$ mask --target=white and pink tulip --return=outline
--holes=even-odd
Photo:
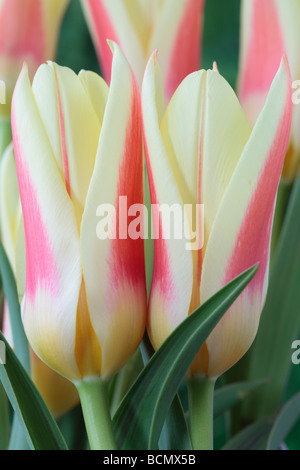
[[[26,288],[22,306],[23,323],[31,345],[37,355],[52,368],[74,382],[93,376],[110,377],[119,370],[136,350],[144,334],[146,313],[146,289],[143,239],[113,239],[99,240],[96,234],[98,205],[103,203],[117,205],[120,196],[127,196],[129,205],[144,203],[142,133],[139,89],[132,72],[119,47],[111,43],[113,54],[112,74],[110,87],[95,73],[82,71],[78,76],[69,69],[50,63],[39,68],[31,86],[26,67],[22,70],[14,92],[12,108],[12,129],[25,232],[26,264]]]
[[[199,306],[235,277],[258,262],[260,266],[255,277],[235,302],[207,339],[191,367],[191,373],[216,378],[237,362],[249,348],[256,334],[267,291],[270,241],[276,195],[289,138],[292,110],[290,72],[286,58],[283,59],[264,106],[252,130],[244,112],[233,90],[216,69],[190,74],[178,87],[166,109],[164,104],[163,79],[155,52],[147,65],[142,90],[142,106],[147,165],[152,203],[172,205],[204,205],[204,245],[197,250],[187,250],[185,239],[154,239],[154,268],[149,304],[148,331],[153,345],[156,350],[174,329]],[[163,233],[166,221],[162,212],[156,228]],[[191,234],[193,229],[193,217],[190,217],[189,226]]]

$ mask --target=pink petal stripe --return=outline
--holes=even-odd
[[[242,66],[242,72],[240,86],[240,97],[242,101],[250,94],[254,92],[267,93],[280,64],[282,56],[286,51],[276,5],[274,0],[253,0],[251,24],[249,26],[249,37],[246,38],[247,44],[244,58],[245,62]]]
[[[37,64],[41,64],[45,59],[45,36],[44,27],[43,8],[41,0],[3,0],[3,4],[0,13],[0,54],[24,59],[25,56],[31,55]]]
[[[145,299],[146,297],[145,263],[144,254],[144,241],[142,237],[135,240],[130,238],[127,232],[127,237],[119,237],[120,229],[118,213],[120,209],[120,197],[127,197],[127,207],[137,204],[144,204],[144,190],[143,183],[144,177],[142,147],[141,111],[139,90],[136,82],[132,74],[133,88],[133,97],[132,102],[131,115],[126,132],[126,140],[124,146],[124,152],[119,170],[119,176],[117,196],[115,205],[117,217],[116,224],[116,239],[111,241],[111,257],[109,255],[110,273],[112,284],[116,286],[125,279],[134,285],[143,284],[145,291]],[[128,215],[126,232],[131,219]]]
[[[110,84],[111,76],[112,54],[107,42],[108,39],[113,41],[119,43],[117,35],[115,31],[108,13],[102,1],[103,0],[86,0],[90,22],[91,22],[94,35],[95,45],[98,58],[102,68],[104,78],[108,84]]]
[[[224,285],[245,270],[258,262],[260,263],[260,267],[256,275],[247,288],[252,289],[259,288],[262,292],[269,256],[269,251],[274,207],[276,198],[276,194],[282,169],[289,138],[289,133],[291,122],[292,113],[291,104],[291,90],[289,90],[289,96],[272,146],[260,175],[259,180],[248,207],[238,235],[235,244],[225,275]]]
[[[188,0],[182,21],[178,27],[178,33],[174,42],[174,46],[170,56],[170,60],[166,74],[165,82],[166,100],[169,101],[171,97],[181,82],[188,74],[198,70],[200,68],[201,56],[201,44],[203,21],[203,13],[205,0]]]
[[[153,215],[153,233],[155,234],[153,246],[154,248],[154,254],[152,280],[149,297],[151,301],[152,294],[157,289],[161,290],[166,301],[172,301],[175,297],[175,287],[170,266],[166,241],[163,236],[161,216],[158,210],[158,214]],[[158,207],[159,203],[156,192],[155,184],[146,139],[144,137],[144,144],[148,178],[152,210],[155,210],[155,207]]]
[[[27,164],[22,155],[22,151],[17,134],[15,130],[17,128],[15,122],[14,109],[12,109],[12,123],[14,146],[19,186],[25,231],[26,263],[26,298],[33,301],[38,287],[41,285],[49,292],[55,295],[59,289],[57,283],[58,277],[57,270],[54,256],[52,251],[51,242],[49,239],[46,226],[41,215],[36,189],[31,179],[30,172]]]

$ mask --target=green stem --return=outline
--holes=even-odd
[[[85,379],[74,385],[76,385],[80,398],[84,418],[91,450],[116,450],[117,448],[113,430],[109,407],[107,391],[107,383],[100,378],[93,378],[89,379]]]
[[[193,450],[213,450],[213,402],[215,381],[207,378],[192,378],[187,381],[189,401],[190,421],[190,431]]]

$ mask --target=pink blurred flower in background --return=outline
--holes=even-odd
[[[238,90],[239,98],[251,125],[253,126],[264,104],[272,82],[280,63],[282,55],[286,53],[293,81],[300,80],[300,53],[299,49],[300,39],[300,0],[242,0],[241,9],[241,39]],[[300,104],[294,103],[292,123],[289,145],[283,169],[283,177],[289,181],[294,181],[300,162]],[[296,89],[300,84],[295,83]]]
[[[64,14],[69,3],[69,0],[0,0],[0,79],[5,83],[6,89],[6,103],[0,106],[0,116],[10,118],[10,111],[11,99],[14,87],[24,61],[27,63],[31,78],[40,64],[48,60],[54,60],[57,46],[60,27]]]
[[[121,47],[131,66],[140,86],[147,62],[153,50],[158,49],[161,64],[163,69],[165,92],[168,100],[179,84],[186,75],[199,69],[201,52],[204,0],[95,0],[81,0],[90,29],[104,77],[110,83],[111,55],[106,40],[111,38]]]

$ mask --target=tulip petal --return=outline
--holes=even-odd
[[[109,88],[105,81],[97,74],[93,72],[87,71],[82,70],[78,75],[85,90],[89,97],[91,103],[96,113],[100,123],[102,124],[105,109],[108,97]]]
[[[177,325],[184,319],[189,309],[191,300],[193,280],[193,261],[191,252],[186,250],[186,241],[183,237],[177,239],[165,236],[168,229],[168,217],[164,212],[160,212],[158,217],[153,218],[154,233],[161,235],[154,239],[154,263],[152,283],[150,297],[148,330],[153,345],[156,349]],[[153,54],[147,66],[142,89],[142,104],[146,154],[151,200],[152,205],[163,204],[170,208],[176,205],[182,209],[183,201],[173,174],[174,168],[166,151],[165,144],[160,129],[161,120],[163,113],[162,105],[163,101],[163,87],[162,74],[156,58],[156,54]]]
[[[286,50],[276,3],[276,0],[243,0],[241,18],[242,23],[241,30],[243,32],[241,42],[240,65],[241,69],[239,85],[239,97],[252,126],[254,124],[262,108],[271,84],[280,64],[281,59]]]
[[[282,55],[286,52],[293,80],[300,76],[300,65],[297,45],[300,41],[300,31],[299,27],[300,15],[300,4],[298,0],[293,0],[286,2],[279,0],[243,0],[241,10],[241,39],[239,85],[239,97],[252,126],[262,108],[274,76],[278,68]],[[285,160],[283,171],[283,177],[289,181],[295,177],[299,164],[300,137],[298,132],[300,119],[299,105],[294,104],[292,124],[289,146]]]
[[[1,159],[0,178],[0,212],[1,240],[4,246],[10,262],[13,271],[16,272],[15,248],[17,232],[16,228],[18,223],[19,209],[19,192],[17,175],[13,147],[12,143],[6,150]]]
[[[223,195],[229,183],[243,149],[251,134],[251,130],[244,113],[233,90],[227,82],[218,72],[210,70],[206,72],[202,71],[192,74],[185,78],[171,99],[161,125],[161,130],[178,188],[185,204],[203,203],[205,207],[205,246]]]
[[[15,256],[16,269],[15,273],[18,292],[19,299],[20,305],[25,294],[26,286],[26,256],[25,251],[26,253],[25,242],[25,234],[21,203],[19,202],[19,206],[16,230]]]
[[[141,43],[141,38],[145,43],[146,33],[149,28],[144,14],[138,19],[138,13],[133,10],[130,6],[131,1],[121,0],[82,0],[82,5],[91,29],[92,34],[100,62],[103,69],[105,80],[110,83],[112,56],[106,41],[111,40],[121,45],[125,54],[129,58],[134,58],[135,63],[131,65],[135,71],[136,77],[138,81],[142,80],[144,68],[145,44]],[[138,10],[143,12],[142,8]],[[138,6],[135,1],[136,8]]]
[[[12,143],[7,148],[1,160],[0,179],[0,201],[1,239],[9,259],[11,266],[16,277],[19,299],[21,300],[25,292],[25,238],[21,204],[19,194],[19,190],[16,166],[13,145]]]
[[[205,227],[204,254],[207,241],[208,241],[213,224],[224,194],[230,182],[245,145],[249,138],[251,133],[251,129],[248,123],[243,110],[240,105],[235,93],[226,80],[217,71],[208,71],[207,75],[202,145],[201,194],[201,200],[205,208]]]
[[[162,58],[161,65],[163,72],[166,97],[168,102],[182,80],[189,74],[199,69],[201,52],[201,41],[204,5],[204,0],[178,0],[175,2],[172,0],[166,0],[161,9],[149,44],[148,53],[152,52],[159,44],[159,54]],[[168,20],[172,17],[172,21]]]
[[[300,68],[299,59],[298,48],[294,46],[300,41],[300,31],[298,26],[300,18],[300,4],[298,0],[292,0],[287,3],[280,0],[275,0],[275,5],[277,10],[277,14],[280,21],[281,30],[281,34],[285,45],[284,49],[287,56],[292,77],[299,77]],[[265,60],[269,60],[269,57],[265,56]],[[268,21],[270,21],[271,17],[268,17]],[[276,46],[276,43],[273,45]]]
[[[190,214],[186,213],[190,228],[190,239],[196,227],[198,249],[192,249],[193,263],[193,292],[189,312],[195,310],[200,304],[200,290],[202,259],[205,254],[206,245],[214,219],[221,201],[243,149],[250,135],[250,128],[234,92],[223,77],[215,71],[202,71],[191,74],[183,80],[171,99],[161,124],[161,132],[172,170],[183,203],[191,205],[195,208]],[[196,217],[196,204],[204,204],[204,228],[202,218]],[[202,230],[204,234],[204,240],[200,240]]]
[[[108,377],[115,373],[133,353],[141,340],[145,328],[146,292],[143,238],[135,240],[125,236],[128,228],[127,211],[119,223],[118,215],[121,203],[120,197],[126,197],[128,209],[133,204],[144,204],[142,139],[139,91],[131,71],[118,46],[111,43],[114,52],[111,84],[104,116],[94,172],[91,181],[81,225],[81,248],[84,278],[91,322],[100,344],[102,352],[101,376]],[[98,207],[109,204],[116,212],[111,221],[116,227],[116,238],[104,237],[100,240],[97,228],[99,220]],[[119,234],[119,230],[126,232],[123,240]]]
[[[258,262],[260,266],[258,273],[227,313],[206,341],[208,356],[207,370],[201,371],[211,376],[218,376],[240,359],[250,346],[256,333],[260,314],[265,300],[268,278],[268,269],[270,240],[276,194],[289,137],[292,111],[290,73],[285,57],[273,82],[264,108],[256,123],[250,138],[246,145],[223,198],[210,235],[203,264],[201,288],[201,302],[206,300],[237,275]]]
[[[292,78],[297,80],[300,75],[300,65],[298,48],[296,45],[300,43],[300,30],[299,26],[300,18],[300,4],[298,0],[291,0],[289,3],[276,0],[276,5],[281,24],[282,34],[284,42]],[[283,173],[283,177],[288,180],[293,180],[299,167],[300,141],[299,129],[300,121],[300,112],[297,100],[293,107],[293,113],[292,124],[289,147],[287,153],[284,164]]]
[[[161,125],[161,132],[168,156],[177,185],[180,191],[181,198],[184,204],[195,204],[199,202],[198,193],[199,168],[200,158],[200,143],[202,140],[203,128],[203,124],[202,120],[204,112],[206,87],[206,71],[200,71],[187,77],[176,91],[171,100],[164,115]],[[185,119],[181,118],[185,115]]]
[[[26,67],[24,67],[17,82],[14,94],[12,108],[12,121],[13,137],[25,230],[26,256],[26,292],[22,305],[22,312],[25,329],[31,344],[37,355],[59,372],[71,378],[79,377],[79,373],[74,354],[76,327],[76,312],[82,276],[79,241],[74,210],[65,188],[64,182],[59,171],[32,92]]]
[[[87,92],[78,76],[68,68],[61,67],[53,63],[40,66],[35,76],[32,88],[39,112],[57,162],[64,178],[66,187],[75,207],[78,230],[80,226],[85,200],[94,166],[101,125],[92,104],[87,98]]]
[[[76,405],[79,403],[79,396],[76,387],[69,381],[51,369],[36,356],[32,350],[30,351],[31,359],[31,371],[32,379],[46,403],[49,409],[56,419],[60,418],[64,414],[71,410]]]

